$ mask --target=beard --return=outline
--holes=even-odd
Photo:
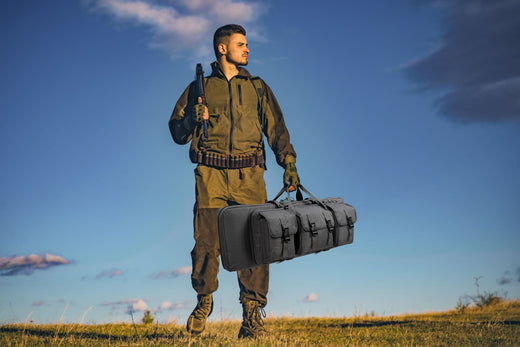
[[[245,59],[245,62],[240,64],[242,66],[247,66],[248,64],[248,56],[246,56],[242,58]]]

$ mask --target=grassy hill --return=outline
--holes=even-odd
[[[375,345],[402,345],[501,346],[520,346],[520,301],[507,301],[480,308],[472,307],[443,312],[420,314],[411,314],[388,317],[365,316],[338,318],[269,318],[264,321],[269,335],[258,339],[240,340],[236,338],[240,325],[240,321],[225,321],[210,323],[203,334],[197,337],[192,337],[186,333],[184,326],[171,324],[158,325],[154,324],[116,324],[94,325],[70,324],[37,325],[33,324],[9,324],[0,326],[0,346],[123,346],[212,345],[277,346],[352,345],[356,346]]]

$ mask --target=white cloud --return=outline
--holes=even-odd
[[[178,268],[173,271],[173,275],[174,277],[182,275],[190,275],[192,271],[192,266],[183,266],[185,267]]]
[[[215,29],[223,24],[235,23],[255,27],[255,22],[259,16],[266,12],[267,7],[259,2],[227,0],[186,0],[164,1],[160,2],[151,0],[94,0],[95,8],[112,15],[119,21],[127,22],[148,27],[152,33],[150,47],[164,49],[173,57],[185,56],[198,58],[207,57],[212,54],[212,37]],[[255,33],[252,37],[258,37]]]
[[[132,311],[144,311],[148,309],[148,304],[147,306],[146,300],[138,298],[132,298],[114,302],[109,302],[101,304],[103,306],[111,306],[112,310],[115,310],[121,308],[125,308],[127,313],[131,312]]]
[[[172,271],[166,270],[161,271],[160,273],[154,274],[151,276],[156,279],[157,279],[165,277],[166,278],[174,278],[178,277],[182,275],[190,275],[192,271],[192,267],[190,266],[183,266]]]
[[[319,296],[316,293],[312,292],[305,297],[303,299],[304,302],[314,302],[319,300]]]
[[[160,306],[159,308],[162,310],[168,310],[172,308],[173,304],[169,301],[163,301]]]
[[[163,301],[160,306],[155,310],[157,311],[161,311],[176,310],[181,309],[185,307],[185,303],[183,302],[177,302],[173,303],[169,301]]]
[[[132,298],[134,299],[128,299],[112,302],[103,303],[102,305],[105,306],[114,306],[131,304],[143,299],[136,298]]]
[[[0,271],[2,276],[9,276],[21,274],[29,275],[38,269],[46,269],[53,266],[70,264],[70,261],[60,256],[49,254],[39,255],[35,254],[31,254],[26,256],[0,257]]]
[[[115,271],[111,274],[110,275],[111,278],[114,277],[121,275],[122,275],[122,270],[117,270]]]
[[[140,298],[130,298],[132,299],[119,300],[121,301],[107,302],[100,305],[103,306],[109,306],[113,310],[123,310],[127,313],[139,311],[145,311],[150,309],[148,305],[148,300]],[[154,309],[154,312],[167,311],[179,310],[185,308],[187,304],[191,304],[191,301],[178,301],[180,302],[163,301],[159,306]]]
[[[124,272],[120,269],[113,269],[109,270],[104,270],[95,277],[97,279],[103,278],[104,277],[113,278],[119,276],[121,276],[123,273]]]
[[[139,24],[149,25],[154,30],[160,33],[167,33],[178,34],[184,36],[189,36],[193,35],[197,36],[203,33],[209,24],[208,20],[201,16],[180,15],[175,8],[168,6],[161,6],[152,4],[146,1],[105,0],[99,0],[98,3],[100,7],[110,12],[120,19],[134,21]]]
[[[135,311],[144,311],[148,309],[148,306],[144,300],[139,299],[138,301],[134,302],[131,306],[132,310]]]

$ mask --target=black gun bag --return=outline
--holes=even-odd
[[[318,199],[302,186],[299,187],[310,197],[302,200],[301,191],[297,192],[297,201],[291,200],[288,191],[286,200],[276,201],[286,189],[282,189],[274,199],[264,204],[227,206],[220,209],[217,214],[221,256],[223,267],[229,271],[235,271],[286,260],[296,257],[327,250],[334,247],[352,243],[353,239],[354,225],[357,219],[355,208],[344,202],[342,198],[332,198]]]

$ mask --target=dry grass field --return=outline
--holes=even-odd
[[[0,326],[0,346],[217,346],[230,345],[253,346],[378,346],[410,346],[520,346],[520,301],[504,301],[485,307],[471,307],[449,311],[423,314],[411,314],[388,317],[364,316],[337,318],[266,318],[267,336],[256,339],[239,340],[236,336],[240,325],[240,321],[223,321],[210,323],[201,336],[193,337],[186,333],[184,326],[171,324],[110,324],[100,325],[66,324],[41,325],[29,324],[8,324]]]

